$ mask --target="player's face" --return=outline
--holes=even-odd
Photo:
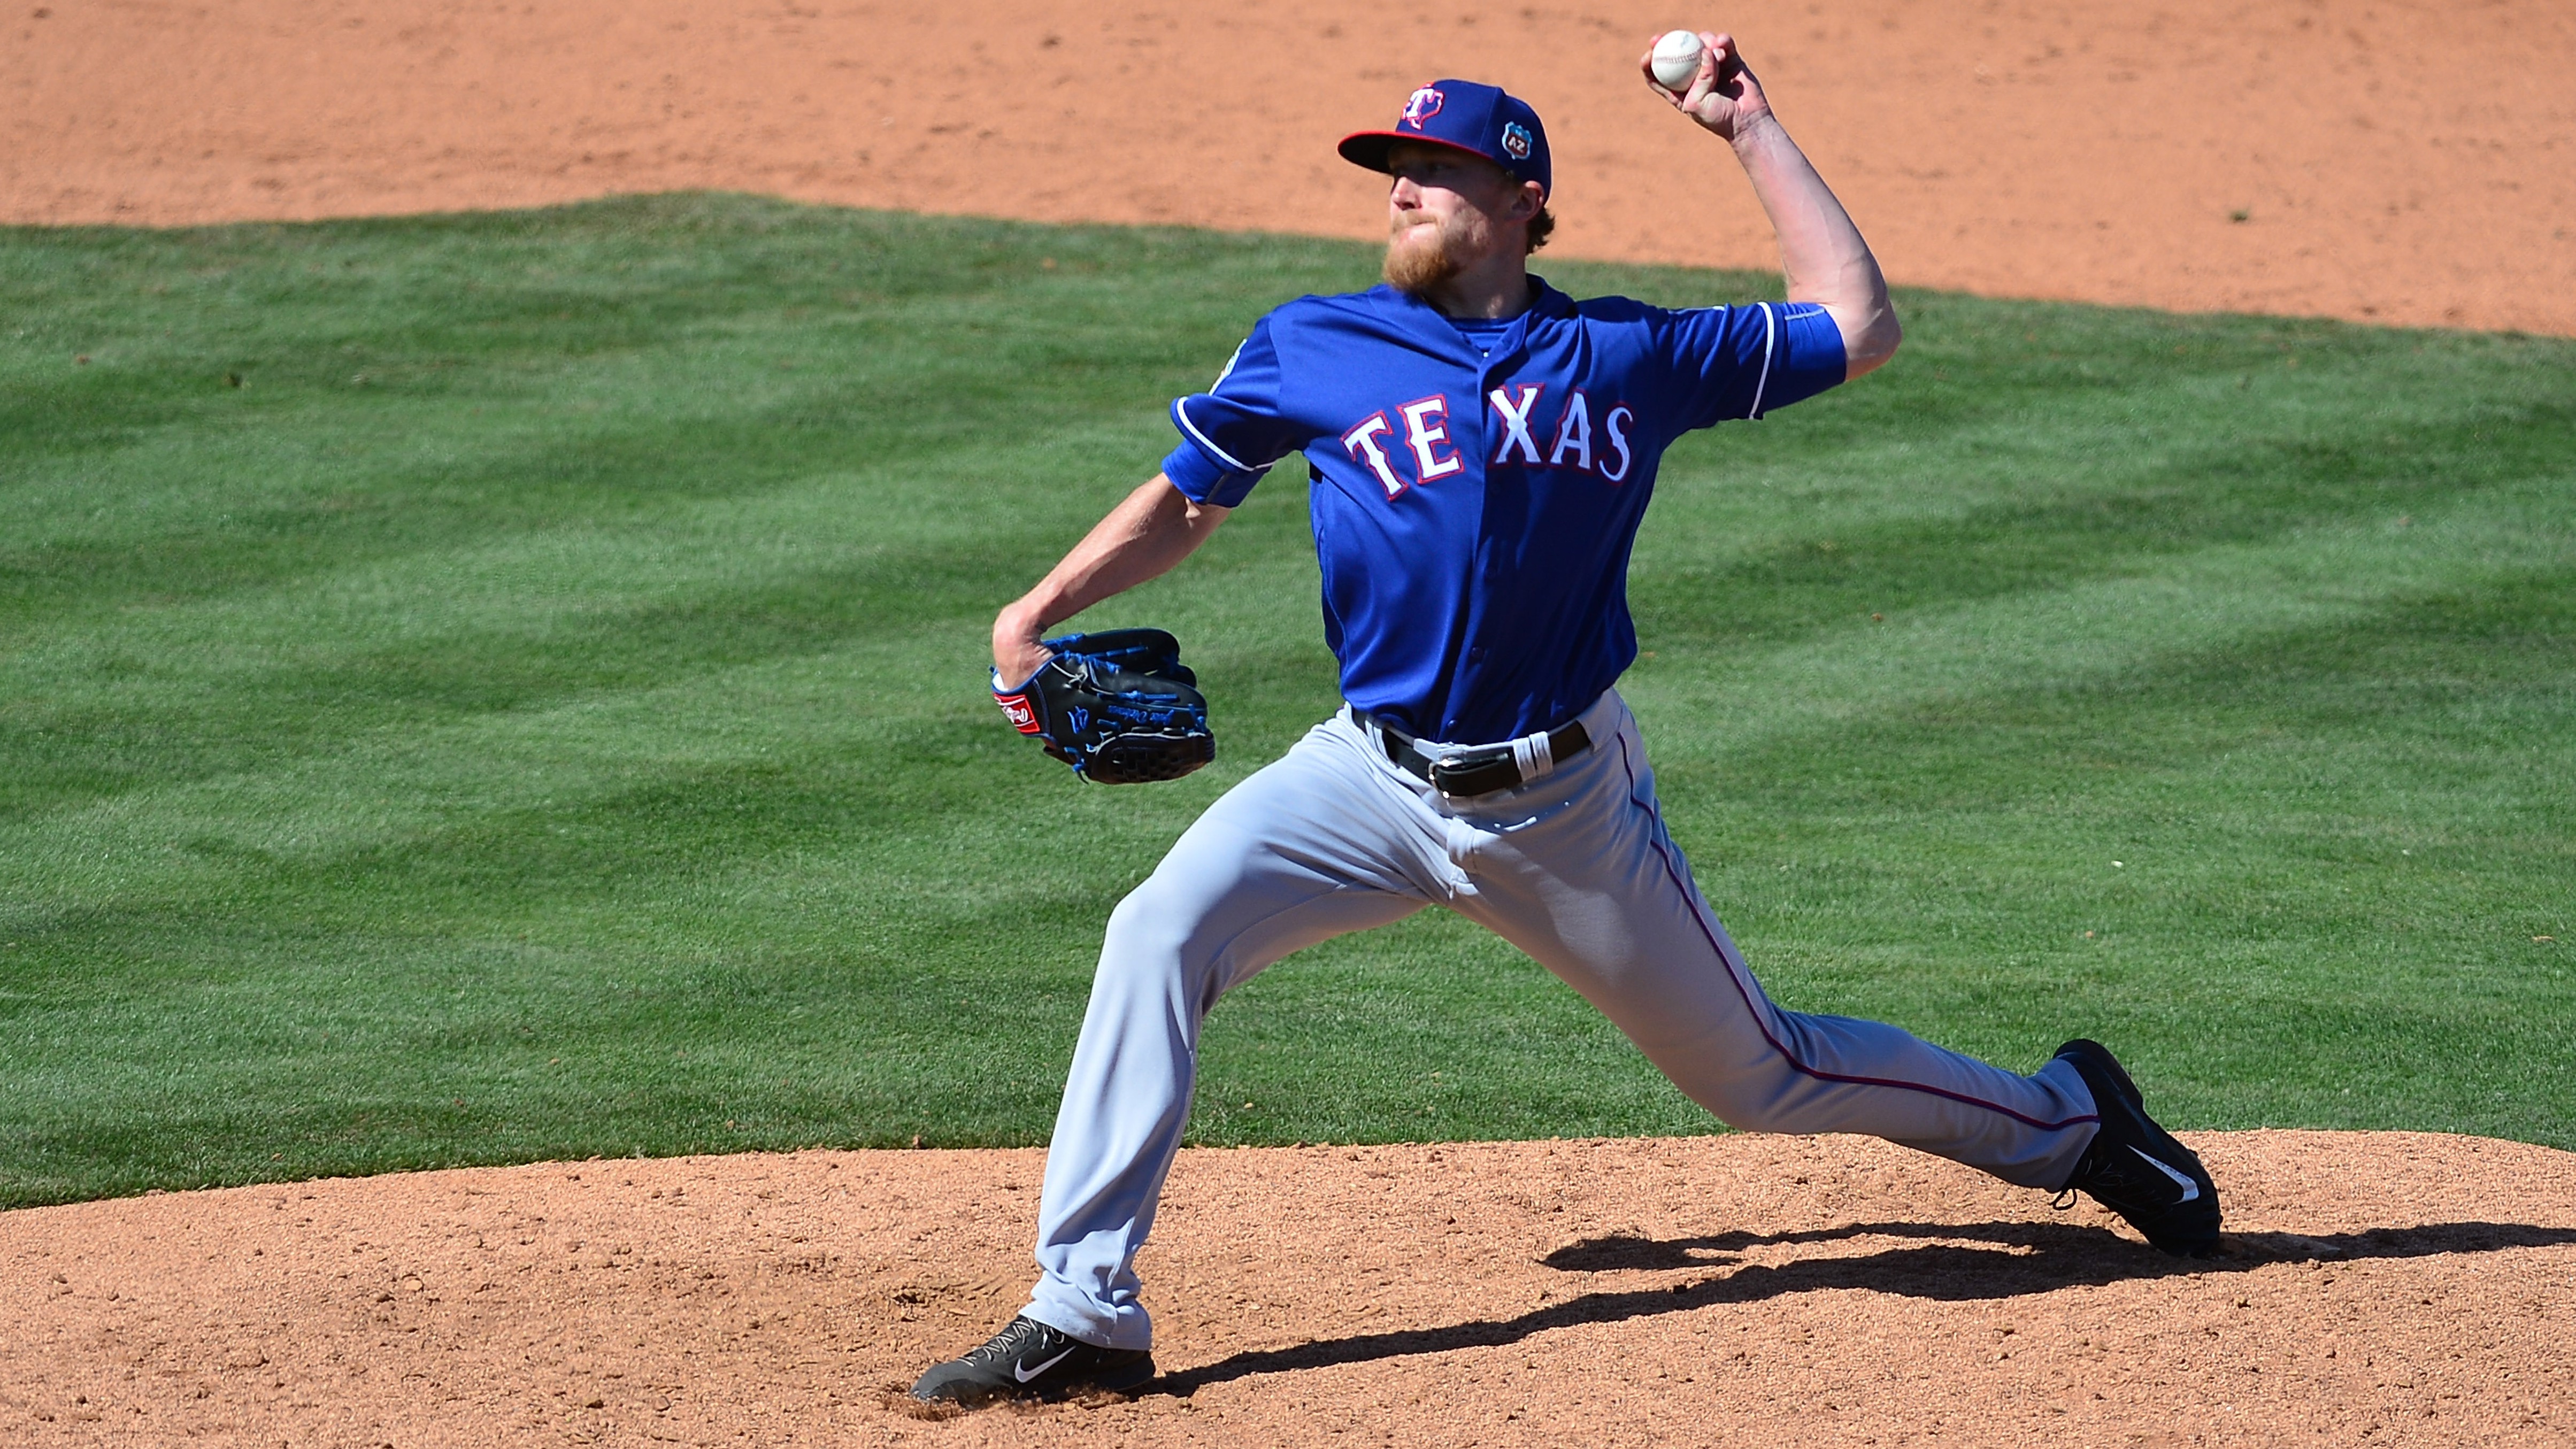
[[[1390,149],[1390,241],[1385,270],[1388,280],[1401,289],[1418,291],[1466,271],[1501,249],[1521,244],[1507,222],[1527,218],[1522,203],[1524,189],[1491,161],[1449,148],[1401,142]]]

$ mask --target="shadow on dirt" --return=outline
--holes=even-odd
[[[2177,1260],[2097,1226],[2009,1221],[1978,1224],[1873,1223],[1782,1234],[1731,1233],[1662,1240],[1620,1236],[1585,1240],[1554,1251],[1540,1261],[1567,1272],[1663,1272],[1730,1267],[1745,1248],[1880,1238],[1940,1240],[1849,1256],[1739,1266],[1730,1272],[1627,1290],[1587,1293],[1513,1317],[1361,1335],[1244,1353],[1158,1379],[1142,1392],[1187,1397],[1202,1387],[1257,1375],[1511,1344],[1541,1332],[1832,1289],[1856,1289],[1946,1301],[1992,1300],[2135,1279],[2242,1272],[2275,1263],[2383,1259],[2576,1245],[2576,1229],[2469,1221],[2310,1236],[2281,1233],[2229,1233],[2218,1258]]]
[[[2576,1244],[2576,1230],[2523,1224],[2453,1223],[2314,1236],[2279,1233],[2226,1233],[2220,1257],[2209,1260],[2172,1260],[2096,1226],[2006,1221],[1977,1224],[1898,1222],[1849,1224],[1827,1229],[1781,1233],[1735,1232],[1679,1239],[1647,1239],[1620,1234],[1579,1241],[1544,1256],[1542,1264],[1565,1271],[1669,1270],[1725,1265],[1746,1248],[1838,1242],[1873,1237],[1998,1244],[2022,1267],[2050,1269],[2052,1283],[2096,1283],[2150,1276],[2158,1264],[2170,1272],[2228,1271],[2272,1262],[2369,1258],[2410,1258],[2434,1254]],[[1980,1298],[2008,1296],[2012,1290],[1948,1292],[1917,1296]],[[1820,1266],[1840,1262],[1881,1263],[1901,1252],[1864,1259],[1832,1259],[1786,1266]],[[1962,1246],[1968,1264],[1991,1262],[1991,1250]],[[2103,1247],[2114,1244],[2125,1252],[2105,1256]]]

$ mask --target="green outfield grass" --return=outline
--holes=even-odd
[[[1334,705],[1299,480],[1266,484],[1197,561],[1084,622],[1173,626],[1214,697],[1222,760],[1170,786],[1085,789],[1002,726],[982,687],[988,619],[1169,448],[1166,399],[1205,384],[1253,318],[1282,297],[1372,281],[1368,249],[1312,240],[928,219],[678,196],[509,215],[170,231],[0,230],[0,1204],[440,1164],[805,1145],[1024,1144],[1045,1139],[1105,913],[1197,811]],[[1883,1017],[2024,1070],[2073,1033],[2109,1040],[2175,1125],[2433,1128],[2576,1144],[2576,343],[1911,294],[1904,355],[1866,384],[1677,447],[1637,551],[1633,592],[1647,656],[1629,678],[1677,835],[1757,970],[1789,1006]],[[1573,995],[1502,945],[1434,913],[1285,962],[1212,1018],[1194,1139],[1245,1143],[1714,1131]],[[1766,294],[1763,277],[1552,263],[1552,281],[1679,304]]]

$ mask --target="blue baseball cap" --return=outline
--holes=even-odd
[[[1545,131],[1533,107],[1497,87],[1456,79],[1441,79],[1412,91],[1393,130],[1355,132],[1339,142],[1338,153],[1345,159],[1374,171],[1389,172],[1388,152],[1396,142],[1409,141],[1445,146],[1488,159],[1522,181],[1537,181],[1544,196],[1552,191],[1552,173]]]

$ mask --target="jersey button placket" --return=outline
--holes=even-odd
[[[1478,479],[1490,488],[1491,455],[1487,439],[1491,431],[1487,398],[1523,350],[1518,335],[1508,333],[1491,357],[1485,359],[1474,392],[1479,404],[1473,413]],[[1483,585],[1491,586],[1499,580],[1502,570],[1500,557],[1489,551],[1477,572]],[[1482,666],[1488,655],[1487,645],[1473,645],[1464,652],[1464,663],[1470,666]],[[1447,733],[1455,734],[1456,721],[1445,721]]]

